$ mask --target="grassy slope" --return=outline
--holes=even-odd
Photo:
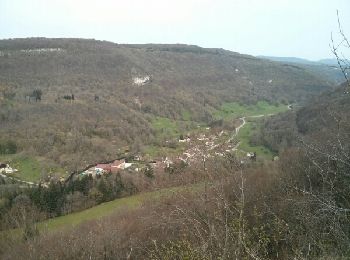
[[[201,187],[201,184],[187,186],[170,188],[165,188],[160,190],[143,193],[103,203],[89,209],[67,215],[46,220],[37,224],[39,231],[53,231],[65,228],[71,228],[80,224],[86,221],[99,219],[114,214],[120,213],[128,210],[132,210],[142,206],[142,204],[148,200],[152,200],[152,202],[157,202],[162,198],[170,196],[177,192],[188,190],[194,191]],[[9,230],[0,232],[0,239],[17,239],[21,238],[22,230],[20,229]]]

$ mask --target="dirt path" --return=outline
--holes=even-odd
[[[235,135],[233,136],[237,136],[241,128],[244,127],[245,123],[246,125],[246,120],[244,119],[249,118],[258,118],[266,116],[263,114],[259,115],[256,115],[244,117],[239,118],[242,122],[242,124],[238,126],[235,130]],[[267,116],[274,115],[272,114],[268,114]]]
[[[242,124],[238,126],[235,130],[235,132],[234,136],[237,136],[240,130],[246,123],[245,118],[247,117],[243,117],[239,119],[242,121]]]
[[[12,177],[5,175],[0,173],[0,175],[1,177],[10,179],[15,181],[18,182],[30,185],[31,186],[35,186],[36,184],[32,182],[29,182],[25,181]]]
[[[266,115],[262,114],[260,115],[256,115],[244,117],[238,118],[243,122],[237,127],[236,128],[234,134],[232,136],[228,141],[229,142],[235,137],[237,136],[241,128],[245,126],[246,122],[246,118],[258,118],[263,117]],[[234,151],[238,150],[238,148],[240,144],[240,142],[238,142],[232,149],[232,151]],[[267,116],[270,116],[274,114],[268,114]]]

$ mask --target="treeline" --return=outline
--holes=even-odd
[[[70,182],[64,183],[57,181],[52,181],[49,185],[44,187],[41,183],[38,186],[28,187],[24,189],[18,184],[6,182],[3,178],[0,187],[1,197],[0,218],[1,222],[0,229],[5,229],[18,228],[27,225],[27,228],[35,226],[35,222],[49,218],[55,217],[68,214],[92,207],[92,206],[124,196],[128,196],[137,192],[137,188],[129,178],[122,178],[120,173],[100,176],[95,180],[90,176],[84,176],[76,178]],[[30,212],[28,216],[30,223],[25,222],[28,220],[22,218],[19,212],[24,210]]]

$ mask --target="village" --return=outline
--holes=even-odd
[[[239,148],[240,143],[237,139],[238,132],[245,124],[245,118],[240,118],[241,123],[238,127],[234,129],[233,133],[227,130],[220,128],[214,128],[206,127],[204,132],[196,133],[194,134],[180,135],[177,141],[184,149],[179,155],[165,155],[150,159],[146,159],[146,157],[142,155],[133,156],[133,160],[127,161],[124,159],[118,159],[108,163],[99,163],[79,173],[78,176],[84,176],[89,175],[95,178],[104,174],[117,173],[123,170],[141,172],[150,167],[157,172],[164,172],[175,165],[183,165],[187,166],[205,160],[209,158],[222,157],[226,154],[237,152]],[[248,152],[242,151],[245,155],[240,160],[241,164],[249,163],[251,161],[256,161],[257,156],[256,152]]]
[[[240,151],[240,163],[245,164],[256,160],[257,156],[255,152],[239,150],[240,141],[237,138],[239,131],[246,124],[245,117],[238,119],[239,125],[234,130],[230,130],[219,127],[204,127],[201,131],[184,135],[180,135],[177,140],[178,144],[182,149],[177,155],[166,155],[150,158],[141,154],[132,156],[132,160],[124,158],[117,159],[110,162],[94,164],[79,172],[72,177],[76,178],[80,178],[84,176],[90,176],[93,178],[97,178],[105,174],[114,174],[126,170],[132,172],[142,172],[151,167],[154,172],[163,173],[169,169],[177,165],[188,166],[195,163],[212,158],[222,157],[228,154]],[[0,176],[31,185],[37,185],[32,182],[26,182],[13,177],[13,174],[19,172],[8,164],[4,163],[0,163]],[[41,185],[47,188],[51,180],[58,179],[53,176],[49,175],[47,180],[42,180]],[[64,183],[66,178],[61,177],[57,180]]]

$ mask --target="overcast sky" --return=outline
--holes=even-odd
[[[350,0],[344,0],[113,0],[0,0],[0,39],[30,37],[58,37],[91,38],[112,41],[118,43],[180,43],[193,44],[205,47],[216,47],[253,55],[290,56],[318,59],[332,57],[329,46],[331,32],[337,32],[337,21],[336,10],[339,10],[343,30],[350,36]]]

